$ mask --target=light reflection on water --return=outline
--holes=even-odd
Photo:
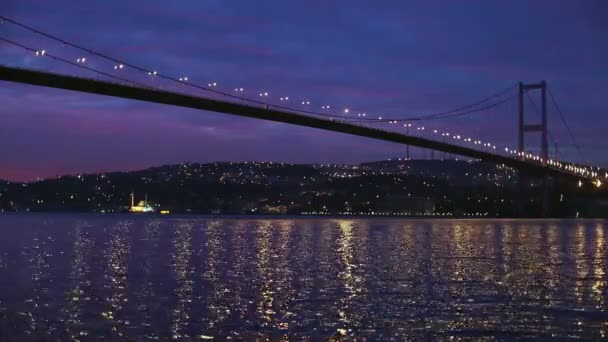
[[[572,337],[599,339],[608,335],[607,247],[608,227],[605,221],[446,220],[338,219],[221,219],[204,217],[162,218],[149,216],[38,215],[7,215],[0,217],[0,340],[172,340],[279,339],[406,339]]]

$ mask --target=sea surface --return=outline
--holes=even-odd
[[[582,338],[596,340],[608,336],[608,221],[594,220],[453,220],[290,218],[282,219],[104,215],[33,214],[0,216],[0,341],[83,341],[212,340],[451,340],[496,340],[550,338]]]

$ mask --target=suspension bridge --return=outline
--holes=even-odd
[[[29,45],[11,37],[0,36],[0,41],[21,50],[28,56],[52,60],[72,69],[66,74],[39,69],[0,65],[0,80],[149,102],[228,114],[326,130],[407,145],[409,159],[409,145],[504,165],[532,174],[560,176],[593,182],[599,187],[608,180],[608,171],[598,167],[549,157],[549,140],[551,133],[548,129],[548,101],[550,97],[578,152],[582,157],[582,152],[556,100],[546,82],[530,84],[519,83],[474,103],[445,112],[406,117],[387,117],[369,114],[349,108],[343,108],[336,112],[330,105],[323,105],[314,110],[309,100],[295,101],[287,96],[271,99],[267,91],[256,93],[252,96],[244,96],[244,88],[236,87],[228,91],[219,89],[216,81],[205,84],[197,83],[186,76],[171,76],[63,39],[14,20],[0,16],[1,21],[34,34],[63,48],[71,48],[72,56],[42,47]],[[430,129],[418,123],[467,115],[496,107],[517,98],[518,141],[515,149],[452,132]],[[540,123],[531,125],[525,123],[526,110],[525,99],[532,91],[541,91],[541,109],[533,108],[542,114]],[[540,153],[534,153],[526,150],[525,138],[528,133],[541,133]],[[409,134],[413,123],[417,123],[416,131],[428,131],[428,136]],[[91,58],[106,62],[106,69],[92,65]],[[74,75],[75,70],[86,71],[88,76]]]

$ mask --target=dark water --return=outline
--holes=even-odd
[[[608,227],[606,221],[432,220],[251,219],[171,218],[132,216],[0,215],[0,341],[43,340],[176,340],[233,339],[311,340],[344,339],[393,340],[416,339],[499,339],[553,337],[580,337],[598,340],[608,334],[607,251]]]

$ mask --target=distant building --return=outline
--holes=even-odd
[[[145,194],[145,198],[143,201],[139,201],[138,205],[135,205],[135,195],[133,191],[131,194],[131,205],[129,211],[135,213],[141,213],[154,212],[153,208],[148,204],[147,197],[147,193]]]

